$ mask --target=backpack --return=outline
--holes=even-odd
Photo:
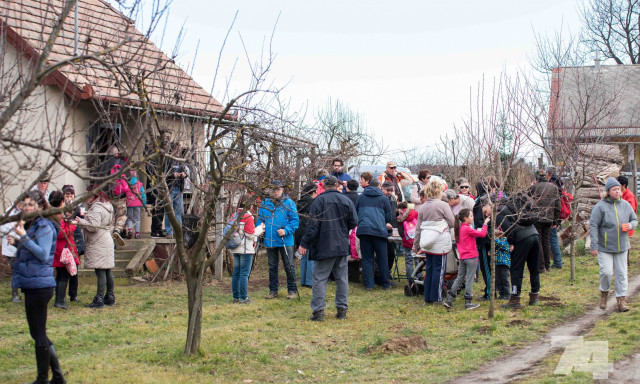
[[[223,232],[223,237],[225,237],[229,232],[233,232],[227,241],[226,241],[224,245],[226,249],[234,249],[241,245],[242,241],[242,237],[237,231],[236,223],[237,217],[237,213],[234,213],[225,226]]]
[[[561,196],[560,203],[561,201],[560,219],[562,220],[569,219],[571,215],[571,208],[570,204],[573,200],[573,196],[567,192],[563,190],[561,192]]]

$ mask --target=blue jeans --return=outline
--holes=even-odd
[[[446,255],[431,255],[427,254],[426,257],[424,288],[424,300],[428,303],[443,301],[442,294],[442,289],[444,281],[444,277],[446,270]]]
[[[232,290],[234,299],[244,300],[248,299],[247,288],[248,290],[248,278],[251,270],[253,254],[241,254],[233,253],[234,261],[234,266],[232,278]]]
[[[179,187],[176,186],[171,189],[171,199],[174,212],[179,223],[182,225],[182,217],[184,213],[183,194]],[[165,219],[164,217],[165,225],[165,230],[167,234],[172,234],[173,232],[167,213],[165,211]]]
[[[297,289],[295,273],[295,268],[293,262],[293,246],[286,246],[286,253],[285,251],[285,247],[268,247],[267,252],[269,271],[269,285],[270,293],[278,293],[279,284],[278,269],[279,259],[282,258],[284,268],[287,278],[287,285],[288,293],[296,293]]]
[[[562,255],[559,243],[557,232],[557,228],[551,228],[550,232],[550,236],[549,240],[551,249],[553,256],[553,267],[562,267]]]
[[[387,253],[387,238],[368,235],[359,235],[362,258],[362,277],[365,288],[374,288],[374,270],[373,265],[375,252],[380,278],[379,284],[384,288],[390,287],[389,278],[389,271]]]
[[[301,258],[300,269],[300,285],[312,286],[312,281],[314,265],[314,261],[309,259],[309,255],[310,251],[308,250],[306,255]]]

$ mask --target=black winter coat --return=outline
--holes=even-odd
[[[294,242],[296,247],[300,245],[300,242],[304,234],[309,221],[309,217],[308,216],[310,207],[314,200],[309,194],[302,196],[300,200],[296,203],[297,207],[297,212],[299,216],[299,225],[297,229],[294,234]]]
[[[350,255],[349,231],[357,226],[358,220],[357,214],[354,206],[350,199],[346,197],[337,190],[333,189],[329,189],[314,199],[309,211],[309,221],[300,245],[305,248],[311,251],[310,258],[313,260],[317,260]]]

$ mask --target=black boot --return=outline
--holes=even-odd
[[[52,378],[49,384],[66,384],[66,381],[63,375],[63,373],[60,367],[57,355],[53,345],[50,345],[49,349],[50,361],[50,365],[52,373]]]
[[[309,319],[312,321],[320,321],[318,322],[324,321],[324,310],[320,310],[320,311],[313,312],[312,317]]]
[[[48,347],[35,346],[35,351],[37,367],[37,379],[31,384],[48,384],[49,382],[48,377],[50,361],[50,352]]]
[[[105,306],[104,300],[102,296],[98,295],[96,295],[93,300],[90,304],[86,305],[86,307],[91,308],[104,308]]]
[[[347,310],[348,310],[347,308],[339,307],[337,309],[336,318],[339,319],[346,319]]]
[[[116,305],[115,296],[112,294],[106,293],[103,299],[105,305],[110,306]]]
[[[55,290],[55,296],[54,307],[64,309],[68,309],[68,307],[65,302],[65,294],[67,286],[67,284],[65,283],[58,282],[56,287]]]

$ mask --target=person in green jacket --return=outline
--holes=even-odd
[[[600,308],[605,310],[608,298],[612,275],[615,271],[615,293],[619,312],[625,312],[630,309],[626,304],[626,295],[628,283],[627,278],[627,252],[630,248],[628,232],[637,227],[638,221],[635,212],[629,203],[621,198],[621,189],[620,184],[614,177],[609,177],[605,184],[606,196],[594,206],[590,218],[590,224],[591,254],[598,257],[598,261],[600,268],[600,287],[601,295]]]

